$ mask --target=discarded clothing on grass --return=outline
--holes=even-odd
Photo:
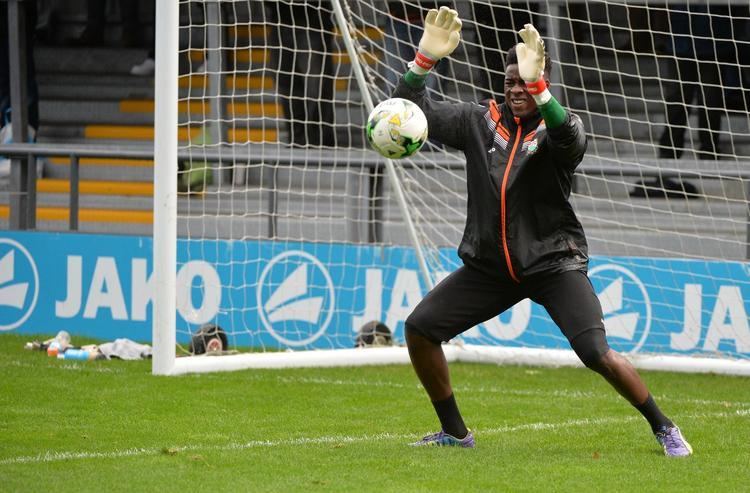
[[[126,338],[120,338],[112,342],[101,344],[97,346],[99,351],[108,359],[115,358],[126,360],[135,360],[151,358],[152,354],[152,350],[151,346],[137,343]]]

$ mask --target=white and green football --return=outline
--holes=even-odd
[[[372,147],[382,155],[391,159],[399,159],[413,155],[421,148],[428,138],[428,126],[426,117],[420,108],[414,103],[408,100],[400,98],[390,98],[377,105],[370,114],[367,121],[366,130],[367,139]]]

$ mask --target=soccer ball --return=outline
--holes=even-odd
[[[428,133],[427,119],[421,109],[414,103],[408,100],[400,98],[390,98],[377,105],[369,115],[366,127],[366,133],[368,141],[374,149],[384,156],[391,159],[399,159],[413,155],[420,149],[427,139]]]

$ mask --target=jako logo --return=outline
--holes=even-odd
[[[595,289],[603,310],[604,321],[609,343],[615,350],[623,352],[637,352],[644,344],[648,336],[652,319],[650,298],[644,285],[634,273],[627,269],[615,264],[604,264],[589,270],[589,276]]]
[[[22,245],[15,241],[5,238],[0,238],[0,330],[5,331],[15,329],[25,322],[32,313],[37,302],[39,291],[39,278],[37,268],[31,255]]]
[[[327,270],[319,260],[304,251],[287,251],[273,258],[263,270],[260,276],[257,291],[257,303],[259,315],[264,326],[274,338],[283,343],[293,346],[302,346],[313,342],[325,332],[331,321],[335,304],[335,295],[333,283]]]

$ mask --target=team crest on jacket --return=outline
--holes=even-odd
[[[535,153],[537,151],[538,147],[538,142],[536,138],[533,138],[535,139],[523,143],[522,150],[526,152],[526,153],[530,155]]]

